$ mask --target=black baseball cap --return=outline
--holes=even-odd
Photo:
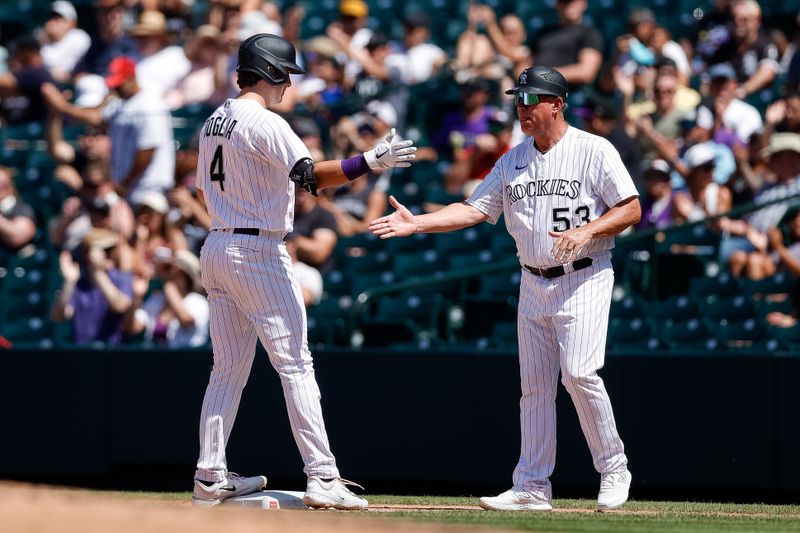
[[[565,99],[568,91],[568,85],[566,80],[562,74],[553,68],[541,66],[536,66],[525,69],[519,76],[516,86],[512,89],[506,91],[506,94],[529,93],[544,95],[558,96]]]

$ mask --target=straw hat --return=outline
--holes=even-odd
[[[161,36],[166,36],[167,32],[166,18],[160,11],[151,10],[142,12],[138,23],[130,29],[129,34],[134,37]]]
[[[187,250],[179,250],[174,253],[174,265],[187,275],[191,279],[194,290],[198,290],[202,287],[201,270],[200,260],[191,252]]]

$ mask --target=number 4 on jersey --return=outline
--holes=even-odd
[[[218,181],[220,185],[221,191],[224,191],[224,186],[225,176],[224,171],[222,146],[220,144],[215,151],[210,166],[210,180],[213,182]]]

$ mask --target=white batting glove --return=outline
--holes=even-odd
[[[408,167],[411,165],[410,161],[414,160],[417,148],[413,146],[413,140],[402,140],[396,133],[393,127],[382,142],[372,149],[363,154],[367,163],[372,170],[384,169],[394,167]]]

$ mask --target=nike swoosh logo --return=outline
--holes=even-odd
[[[515,169],[520,170],[528,168],[528,165],[518,166],[515,165]]]
[[[236,486],[232,484],[231,485],[227,487],[223,487],[219,490],[223,490],[230,491],[232,492],[237,490]]]
[[[385,155],[389,152],[389,149],[385,147],[383,153],[382,151],[379,155],[376,151],[376,159],[379,159]]]

